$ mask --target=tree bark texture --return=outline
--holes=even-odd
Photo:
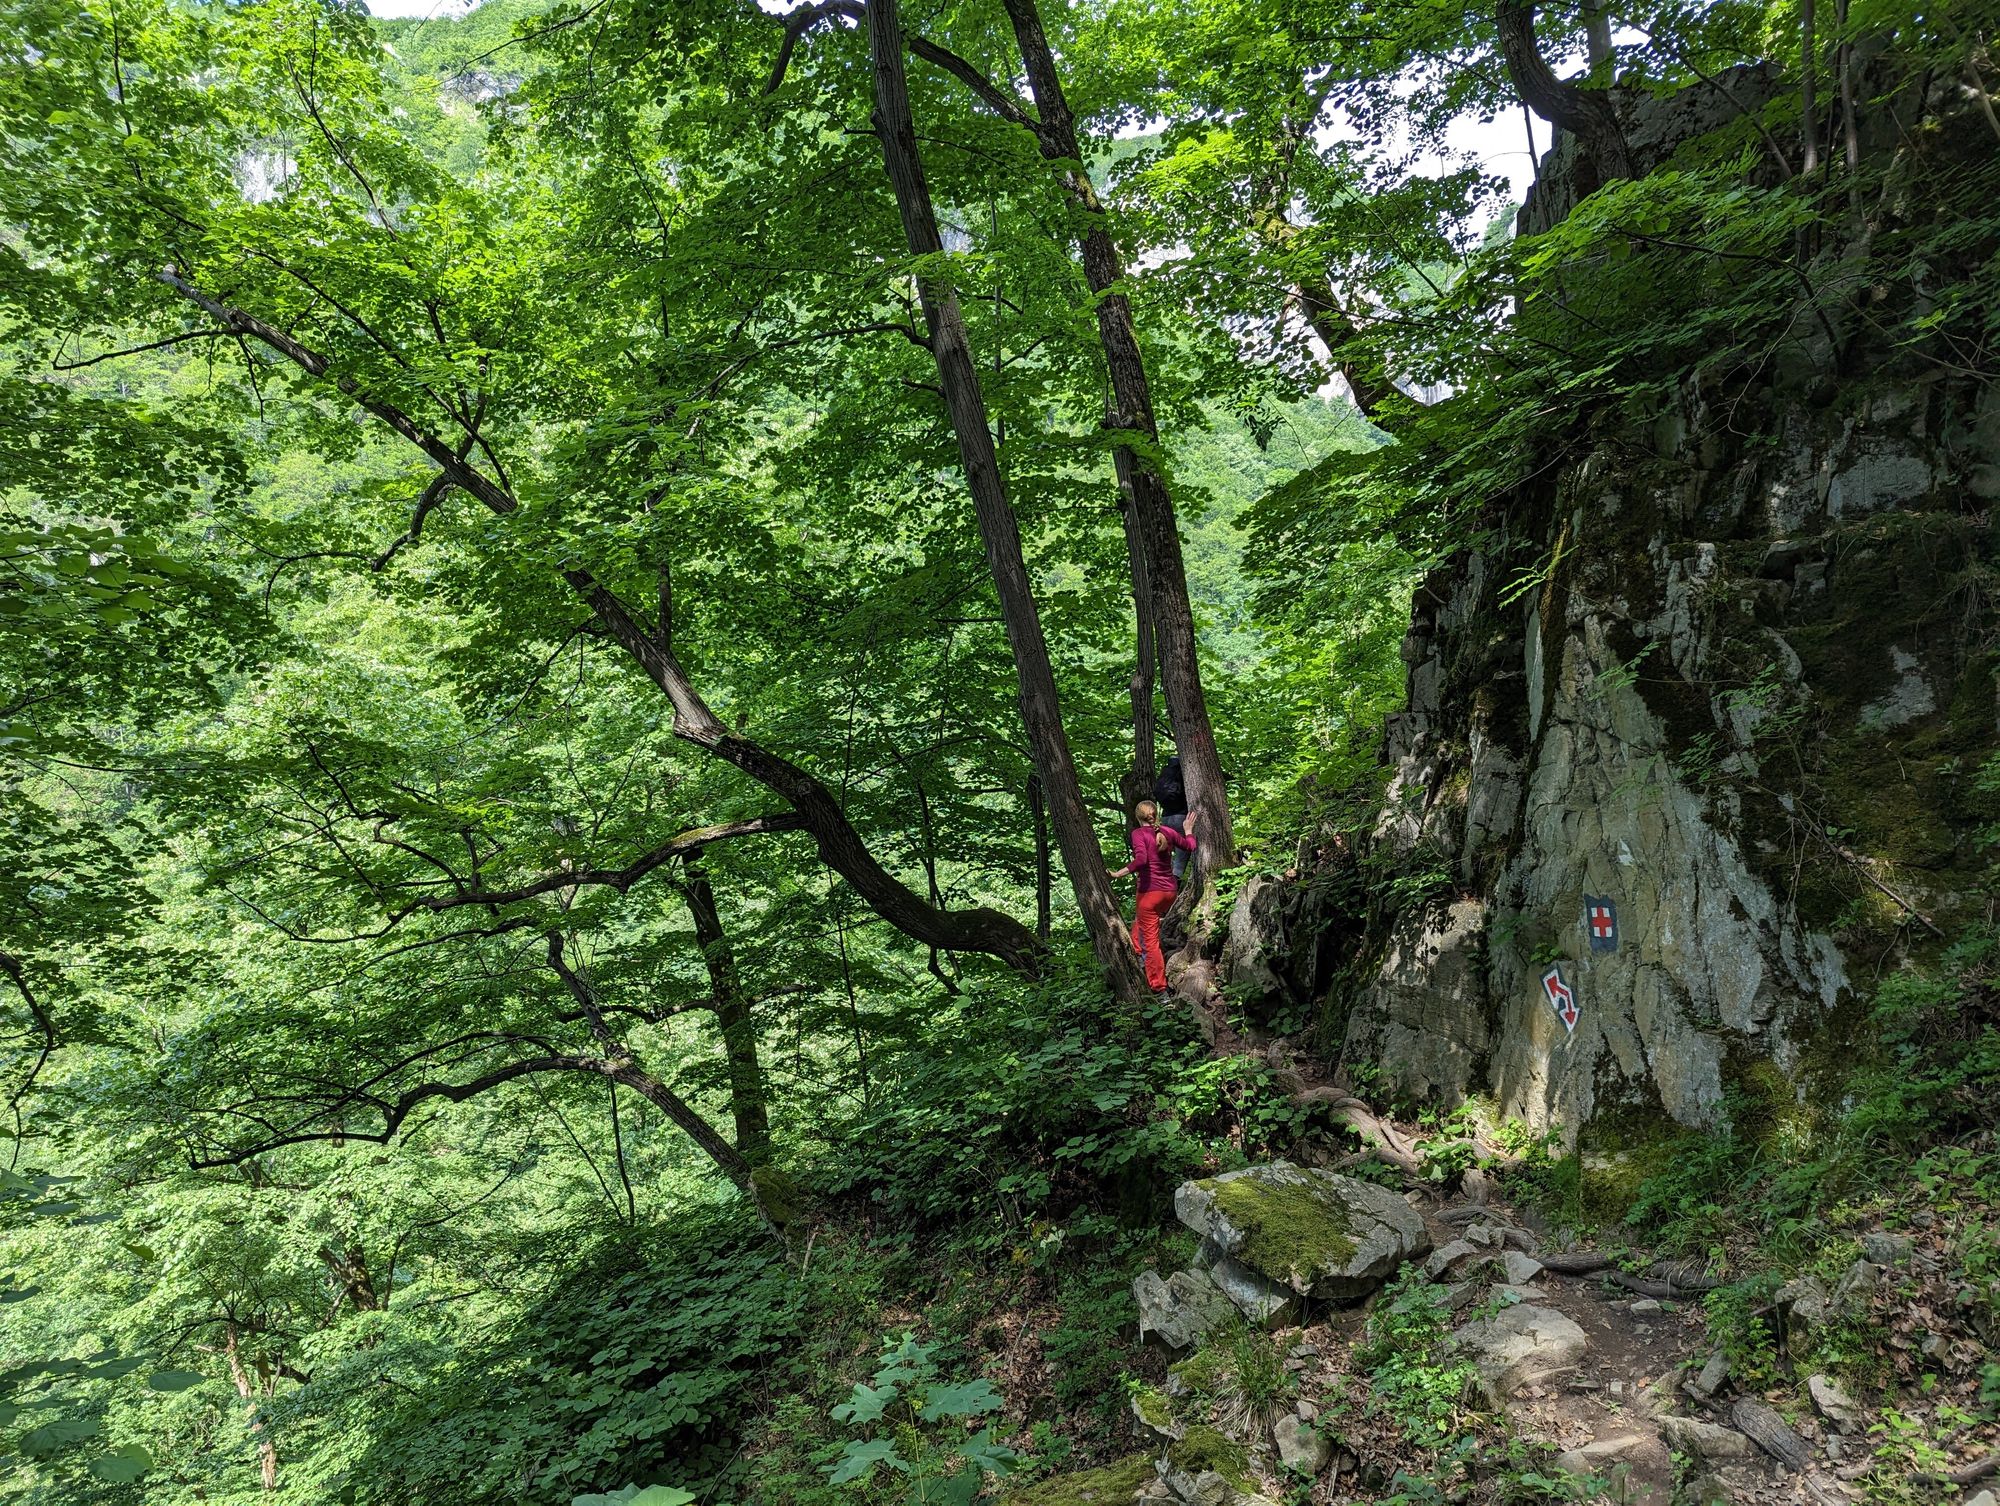
[[[724,1044],[737,1151],[754,1167],[771,1160],[767,1089],[758,1050],[757,1032],[731,944],[723,927],[714,890],[698,854],[684,860],[682,891],[694,923],[695,935],[708,975],[715,1014]]]
[[[229,1321],[224,1324],[225,1340],[225,1355],[233,1384],[244,1406],[248,1429],[257,1451],[263,1491],[272,1492],[277,1488],[278,1458],[274,1441],[260,1412],[257,1395],[241,1356],[236,1323]]]
[[[1126,546],[1134,609],[1135,640],[1134,663],[1129,685],[1133,733],[1133,764],[1122,804],[1129,815],[1137,801],[1149,795],[1157,773],[1157,728],[1154,698],[1156,683],[1157,650],[1145,549],[1127,481],[1129,451],[1119,449],[1117,463],[1120,476],[1120,514]]]
[[[1050,938],[1052,926],[1052,858],[1046,806],[1039,777],[1031,773],[1027,781],[1027,798],[1033,831],[1035,864],[1036,924],[1037,935],[1045,942]]]
[[[1608,96],[1601,90],[1585,89],[1559,78],[1540,53],[1534,33],[1535,0],[1500,0],[1495,13],[1502,54],[1512,82],[1521,100],[1535,112],[1580,140],[1592,181],[1580,178],[1579,186],[1585,195],[1607,182],[1634,176],[1631,155]]]
[[[1020,708],[1033,765],[1041,780],[1056,839],[1099,963],[1119,996],[1136,1001],[1145,993],[1068,744],[1047,646],[1023,555],[1018,525],[1000,473],[985,404],[959,302],[949,282],[933,273],[916,279],[932,351],[1017,670]],[[904,40],[897,0],[868,0],[867,19],[876,98],[875,127],[911,254],[939,258],[944,252],[928,182],[917,146],[904,65]]]
[[[1234,842],[1226,793],[1201,679],[1194,621],[1173,502],[1157,463],[1158,435],[1147,373],[1128,298],[1119,290],[1125,272],[1102,206],[1084,168],[1071,114],[1035,0],[1005,0],[1039,117],[1035,132],[1045,157],[1061,165],[1070,194],[1085,215],[1080,255],[1088,284],[1097,297],[1096,316],[1115,407],[1107,422],[1138,437],[1139,443],[1121,448],[1120,475],[1143,548],[1151,613],[1158,642],[1164,687],[1186,783],[1190,810],[1201,813],[1197,832],[1202,872],[1212,875],[1233,862]]]

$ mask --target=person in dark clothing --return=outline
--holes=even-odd
[[[1162,823],[1178,832],[1185,833],[1188,809],[1180,755],[1176,754],[1167,760],[1155,781],[1153,792]],[[1171,851],[1172,872],[1176,882],[1183,877],[1188,853],[1176,844]]]

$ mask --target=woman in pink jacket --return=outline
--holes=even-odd
[[[1160,938],[1160,919],[1176,898],[1177,886],[1170,859],[1176,848],[1190,853],[1197,847],[1193,834],[1198,813],[1189,812],[1186,833],[1162,824],[1156,802],[1144,799],[1135,807],[1138,824],[1130,835],[1132,861],[1112,874],[1113,879],[1136,873],[1138,877],[1134,940],[1150,987],[1157,993],[1165,993],[1168,983]]]

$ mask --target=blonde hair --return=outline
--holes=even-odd
[[[1157,803],[1150,799],[1145,799],[1138,802],[1135,808],[1135,815],[1142,824],[1157,824],[1159,813]]]

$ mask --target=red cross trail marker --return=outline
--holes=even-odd
[[[1546,996],[1568,1032],[1572,1033],[1580,1016],[1580,1005],[1572,988],[1563,978],[1559,964],[1549,968],[1541,977],[1541,984]]]
[[[1608,896],[1597,896],[1586,894],[1584,900],[1586,930],[1590,951],[1605,952],[1616,951],[1618,944],[1618,919],[1616,903]]]

